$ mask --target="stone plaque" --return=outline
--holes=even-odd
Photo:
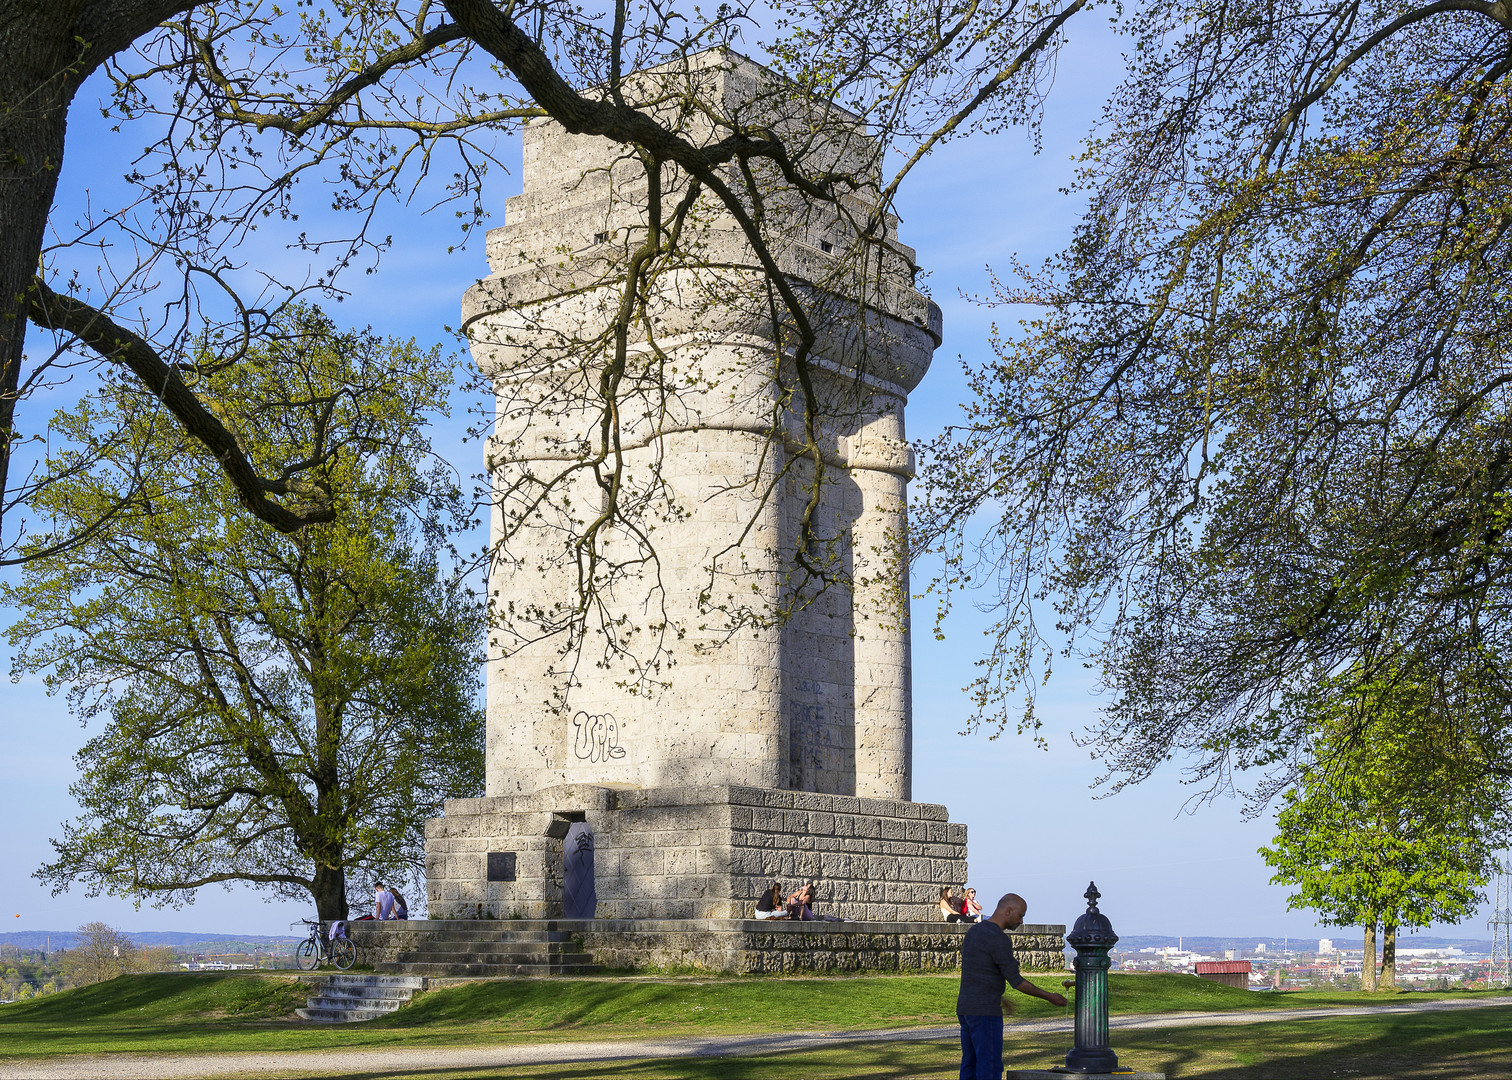
[[[516,852],[488,852],[487,859],[486,879],[491,882],[516,881]]]

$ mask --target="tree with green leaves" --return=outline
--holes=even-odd
[[[201,373],[226,425],[251,460],[289,461],[298,448],[312,448],[320,462],[309,479],[329,493],[335,518],[285,536],[238,504],[219,461],[166,417],[158,400],[131,380],[115,380],[59,420],[71,447],[51,463],[60,479],[42,494],[39,506],[54,526],[29,540],[39,553],[0,598],[25,613],[10,629],[17,675],[41,671],[81,719],[105,723],[79,754],[81,816],[54,842],[57,858],[37,873],[58,892],[74,885],[161,904],[188,901],[205,885],[243,881],[282,895],[311,897],[322,919],[346,918],[349,875],[411,876],[423,858],[423,822],[440,813],[441,798],[481,792],[483,722],[479,699],[483,606],[448,565],[448,538],[467,523],[456,477],[431,455],[425,419],[446,400],[453,369],[437,353],[365,332],[341,332],[318,308],[291,308],[265,345],[235,365]],[[83,542],[54,544],[87,522]]]
[[[1078,233],[1055,259],[1002,280],[991,301],[1029,312],[976,371],[966,422],[932,448],[925,474],[934,496],[915,510],[923,544],[935,544],[951,563],[936,585],[947,597],[988,583],[998,631],[975,692],[979,721],[1033,725],[1034,689],[1061,647],[1098,669],[1110,701],[1089,735],[1113,782],[1137,782],[1177,757],[1213,792],[1230,789],[1236,770],[1268,766],[1283,787],[1311,735],[1307,717],[1287,704],[1345,667],[1470,671],[1498,702],[1485,715],[1497,724],[1511,702],[1508,516],[1512,503],[1512,303],[1512,17],[1505,5],[1474,2],[1310,5],[1293,1],[1223,0],[1212,4],[1143,5],[1127,10],[1129,72],[1087,148],[1077,188],[1088,200]],[[1512,760],[1487,763],[1497,784],[1512,779]]]
[[[1394,989],[1397,930],[1463,919],[1484,899],[1483,886],[1494,869],[1493,852],[1507,836],[1507,802],[1498,787],[1484,782],[1487,759],[1505,748],[1487,745],[1480,732],[1455,718],[1429,714],[1436,700],[1430,688],[1405,675],[1364,680],[1356,667],[1328,682],[1308,696],[1318,732],[1296,785],[1285,792],[1277,818],[1278,836],[1260,853],[1275,872],[1271,882],[1295,887],[1288,907],[1313,909],[1325,924],[1364,926],[1364,989],[1376,989],[1376,928],[1384,931],[1380,988]],[[1370,713],[1369,724],[1349,714]]]

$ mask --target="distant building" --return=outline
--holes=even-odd
[[[1318,955],[1327,955],[1335,952],[1334,944],[1332,939],[1320,939],[1318,946]]]
[[[1204,961],[1195,963],[1195,974],[1200,978],[1241,989],[1248,989],[1251,970],[1251,962],[1247,960],[1230,960],[1220,961]]]
[[[1266,952],[1266,943],[1257,943],[1255,950],[1257,954],[1262,954]]]

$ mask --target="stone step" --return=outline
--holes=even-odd
[[[374,1019],[386,1015],[408,1004],[416,991],[424,988],[425,980],[410,974],[334,974],[310,981],[306,1007],[295,1010],[297,1015],[310,1021],[324,1023],[343,1023]]]
[[[306,1003],[305,1009],[320,1012],[346,1012],[360,1015],[365,1019],[370,1013],[374,1016],[385,1015],[396,1011],[406,1004],[405,1002],[385,1003],[325,997],[310,998]]]
[[[404,935],[386,933],[371,935],[372,944],[380,945],[401,941],[419,941],[436,940],[459,941],[497,941],[547,943],[561,943],[569,941],[572,935],[567,931],[529,930],[471,930],[446,932],[414,932]]]
[[[305,1019],[313,1019],[314,1023],[323,1024],[350,1024],[361,1019],[377,1019],[390,1013],[393,1009],[324,1009],[324,1007],[315,1007],[305,1006],[304,1009],[295,1009],[295,1013]]]
[[[402,965],[402,970],[412,970],[411,965],[456,964],[508,964],[518,966],[543,966],[580,965],[593,963],[592,956],[585,952],[567,952],[551,956],[541,956],[501,949],[463,953],[400,952],[392,963]]]
[[[507,940],[497,941],[478,941],[447,939],[423,939],[406,947],[401,947],[401,952],[428,952],[450,954],[465,954],[477,951],[488,951],[507,950],[524,954],[547,956],[578,950],[578,944],[568,941],[550,942],[516,941]]]
[[[400,969],[417,975],[451,977],[465,976],[494,977],[593,974],[601,970],[597,965],[589,963],[541,963],[437,962],[382,962],[374,966],[380,970]]]
[[[383,933],[410,931],[417,932],[439,931],[444,933],[505,931],[522,932],[560,930],[561,919],[493,919],[431,920],[427,919],[403,921],[365,921],[352,924],[356,928]],[[578,920],[571,925],[576,925],[585,921]]]
[[[406,992],[391,992],[385,995],[345,993],[337,989],[327,988],[311,994],[307,1001],[307,1005],[388,1008],[399,1008],[411,1000],[412,995]]]
[[[357,973],[334,973],[322,977],[325,985],[331,986],[350,987],[362,986],[398,989],[406,989],[413,991],[424,989],[425,979],[406,975]]]
[[[311,993],[358,998],[366,1000],[390,1000],[409,1001],[417,988],[397,986],[354,986],[338,984],[326,984],[322,986],[312,986]]]

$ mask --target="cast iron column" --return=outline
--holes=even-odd
[[[1086,1073],[1110,1073],[1118,1068],[1117,1057],[1109,1045],[1108,971],[1111,965],[1109,952],[1118,939],[1107,917],[1098,911],[1097,900],[1100,895],[1093,881],[1084,895],[1088,901],[1088,911],[1079,917],[1065,941],[1077,951],[1073,965],[1075,973],[1075,1023],[1074,1048],[1065,1056],[1066,1071]]]

